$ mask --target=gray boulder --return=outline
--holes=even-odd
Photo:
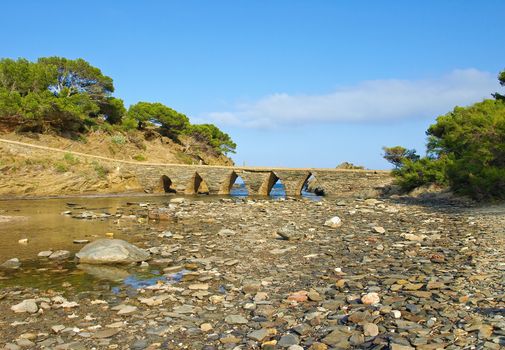
[[[99,239],[84,246],[75,256],[79,258],[81,263],[92,264],[116,264],[138,262],[144,261],[150,259],[150,254],[144,250],[137,247],[125,241],[118,239]]]

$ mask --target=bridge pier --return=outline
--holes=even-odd
[[[268,191],[268,185],[270,181],[271,172],[259,171],[240,170],[236,173],[244,180],[245,185],[248,190],[249,195],[253,195],[268,196],[269,192]]]

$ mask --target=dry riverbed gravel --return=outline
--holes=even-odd
[[[162,207],[136,202],[108,216],[88,212],[83,216],[71,207],[62,215],[74,215],[76,220],[111,220],[130,237],[129,241],[151,253],[151,260],[138,265],[137,269],[157,269],[168,278],[133,289],[127,286],[103,288],[103,283],[80,292],[68,281],[61,288],[41,289],[26,287],[9,287],[0,290],[0,347],[7,349],[209,349],[392,349],[396,350],[473,349],[505,349],[504,217],[500,214],[477,211],[456,205],[431,205],[404,200],[324,199],[320,202],[289,198],[285,200],[244,200],[226,199],[207,201],[176,199]],[[129,275],[123,267],[91,265],[81,269],[104,279],[124,278]],[[63,261],[73,261],[74,255],[48,262],[55,268]],[[8,279],[9,270],[1,274]]]

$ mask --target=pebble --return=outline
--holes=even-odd
[[[38,253],[38,257],[46,258],[50,256],[52,253],[53,255],[53,251],[47,250],[49,251],[42,251]]]
[[[383,227],[379,226],[374,226],[373,228],[374,232],[381,234],[384,234],[386,231]]]
[[[361,302],[366,305],[372,305],[380,303],[380,298],[378,294],[379,293],[371,292],[373,293],[368,293],[361,297]]]
[[[326,221],[325,220],[324,226],[330,227],[333,228],[337,228],[341,226],[342,224],[342,220],[337,216],[331,218]]]
[[[213,326],[209,323],[204,323],[200,325],[200,329],[204,332],[208,332],[212,330],[213,328]]]
[[[290,334],[286,334],[281,337],[277,344],[277,346],[287,348],[294,345],[298,345],[299,341],[299,339],[296,335]]]
[[[378,335],[379,333],[379,329],[377,325],[373,323],[366,323],[363,327],[364,336],[367,337],[374,337]]]
[[[270,332],[266,329],[262,328],[264,329],[255,330],[251,332],[247,335],[247,337],[256,341],[262,342],[263,341],[269,336],[270,336]]]
[[[54,251],[49,257],[49,259],[55,259],[53,260],[60,259],[65,259],[69,258],[71,254],[69,251],[65,250],[56,250],[58,251]]]
[[[247,319],[240,315],[228,315],[227,317],[226,315],[225,321],[226,323],[234,325],[239,324],[247,324],[249,321]]]

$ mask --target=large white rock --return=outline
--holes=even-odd
[[[81,263],[94,264],[106,264],[125,263],[139,262],[151,259],[150,258],[150,254],[147,252],[125,241],[118,239],[99,239],[84,246],[76,255],[80,260]]]

